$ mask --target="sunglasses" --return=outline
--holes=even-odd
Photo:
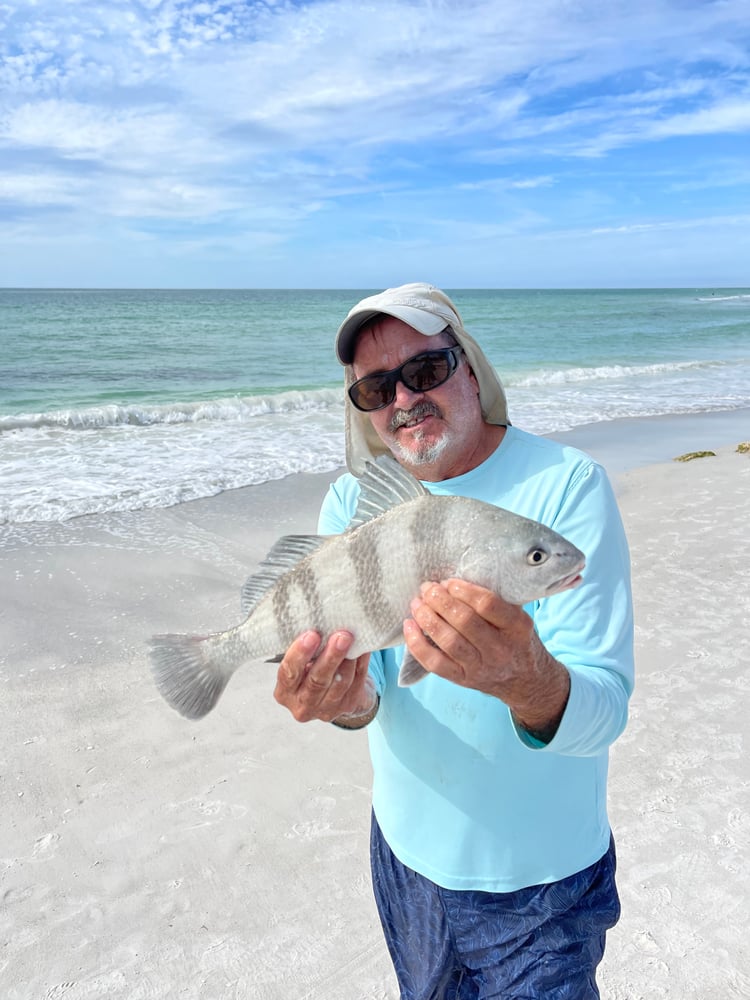
[[[454,373],[458,366],[458,356],[463,348],[457,346],[423,352],[409,359],[395,369],[366,376],[356,381],[349,387],[348,394],[354,406],[361,411],[368,412],[378,410],[392,403],[396,395],[396,388],[399,381],[412,392],[425,392],[436,388],[446,382]]]

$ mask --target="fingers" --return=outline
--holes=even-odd
[[[333,634],[319,656],[315,658],[311,665],[305,681],[311,692],[326,693],[331,686],[342,682],[345,674],[353,674],[353,661],[344,659],[345,655],[353,641],[353,636],[346,631]]]
[[[456,665],[470,666],[478,657],[477,647],[481,640],[475,621],[476,615],[468,606],[459,604],[445,593],[439,585],[434,585],[423,597],[412,600],[410,608],[416,628],[404,632],[411,652],[428,669],[432,669],[445,675],[444,661],[446,657]]]
[[[468,675],[463,663],[454,657],[459,655],[454,649],[451,654],[438,645],[424,632],[422,626],[416,619],[406,619],[403,628],[406,645],[413,657],[428,671],[460,684],[466,683]]]
[[[317,632],[310,630],[305,632],[292,643],[283,658],[280,665],[277,678],[277,688],[290,692],[296,690],[306,674],[313,657],[321,642],[321,638]]]
[[[506,664],[514,658],[516,648],[528,646],[528,635],[533,623],[520,607],[509,604],[485,588],[458,580],[451,580],[423,585],[420,596],[411,603],[412,619],[404,623],[404,632],[409,651],[428,670],[460,684],[486,689],[489,677],[496,677]]]
[[[488,622],[498,628],[506,628],[517,617],[518,607],[510,604],[491,591],[478,585],[457,579],[449,579],[438,585],[430,584],[423,588],[437,604],[438,608],[458,617],[456,621],[469,618],[466,608],[476,613],[482,621]]]
[[[491,591],[478,585],[455,579],[450,579],[441,583],[430,583],[422,585],[419,605],[428,608],[458,631],[472,643],[487,642],[488,634],[487,629],[498,630],[509,636],[517,635],[519,639],[527,635],[533,628],[532,620],[521,607],[507,602]]]
[[[274,696],[278,702],[286,707],[299,722],[317,719],[328,721],[342,714],[355,711],[362,700],[370,654],[363,654],[355,660],[345,657],[354,640],[352,634],[344,631],[333,633],[326,644],[320,649],[321,638],[317,632],[308,631],[291,644],[280,664]]]
[[[422,586],[420,596],[411,602],[412,616],[432,642],[459,661],[471,654],[473,649],[487,641],[488,631],[498,627],[488,616],[493,610],[493,602],[501,600],[483,588],[463,589],[458,593],[451,585],[452,580],[444,583],[429,583]],[[500,618],[502,612],[498,612],[492,617]]]

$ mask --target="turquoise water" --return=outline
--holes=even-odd
[[[0,521],[58,520],[88,512],[161,506],[301,471],[335,469],[343,460],[341,370],[333,356],[333,333],[352,304],[373,290],[300,291],[16,290],[0,290]],[[505,382],[513,423],[546,434],[619,417],[731,409],[750,406],[750,290],[744,289],[560,291],[449,290],[469,330],[480,341]]]

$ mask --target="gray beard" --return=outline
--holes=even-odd
[[[440,440],[419,446],[415,449],[402,447],[398,441],[394,440],[391,445],[391,450],[398,459],[408,465],[420,466],[432,464],[442,457],[445,451],[450,445],[450,434],[446,432]],[[426,401],[415,405],[410,411],[398,410],[393,416],[388,429],[393,433],[413,419],[431,415],[441,417],[442,413],[434,403]],[[419,431],[415,431],[414,436],[415,440],[419,442]]]
[[[414,449],[408,449],[401,446],[399,442],[394,442],[390,449],[403,464],[415,466],[431,465],[439,460],[443,455],[450,443],[447,434],[440,440]]]

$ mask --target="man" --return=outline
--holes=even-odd
[[[602,468],[581,452],[519,430],[508,421],[505,395],[493,367],[467,332],[451,299],[433,286],[412,283],[365,299],[352,309],[337,334],[336,353],[346,368],[346,447],[349,472],[332,485],[321,510],[320,531],[343,532],[354,512],[363,461],[388,451],[434,493],[473,496],[552,526],[582,550],[588,559],[581,586],[523,608],[510,605],[486,589],[458,580],[432,581],[416,595],[403,630],[407,648],[430,674],[414,687],[399,688],[396,679],[404,647],[348,660],[351,633],[336,632],[313,660],[321,637],[307,631],[290,646],[279,668],[275,696],[300,722],[318,718],[352,730],[368,725],[374,779],[371,860],[375,896],[403,1000],[468,1000],[472,998],[530,998],[586,1000],[600,996],[594,979],[607,931],[619,917],[614,850],[606,810],[607,749],[624,728],[633,681],[632,616],[627,545],[612,491]]]

